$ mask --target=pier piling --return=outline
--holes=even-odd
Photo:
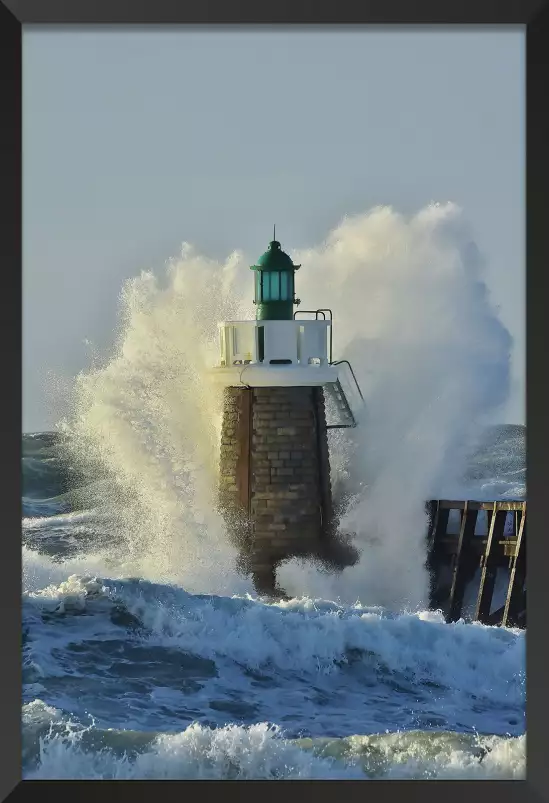
[[[430,523],[427,534],[427,566],[431,575],[430,608],[443,610],[447,621],[454,622],[469,615],[463,608],[466,593],[478,573],[479,581],[475,605],[470,615],[471,619],[487,624],[526,627],[526,501],[496,501],[492,502],[432,500],[426,505]],[[507,588],[505,603],[492,612],[498,576],[503,578],[507,572]],[[458,534],[448,533],[451,511],[460,512],[460,525]],[[486,512],[488,520],[487,532],[477,533],[480,511]],[[512,533],[506,532],[506,520],[513,515],[514,526]]]

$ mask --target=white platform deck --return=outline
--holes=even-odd
[[[211,370],[215,381],[226,386],[247,385],[253,387],[266,387],[319,386],[338,381],[338,369],[329,363],[329,347],[330,321],[318,320],[293,320],[289,321],[233,321],[220,323],[220,362]],[[263,338],[263,360],[259,361],[259,346],[261,331]]]

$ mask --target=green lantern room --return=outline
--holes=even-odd
[[[254,303],[257,307],[256,320],[293,320],[293,307],[301,302],[295,298],[295,286],[294,277],[295,271],[299,269],[300,265],[294,265],[290,257],[281,248],[281,243],[274,239],[270,243],[268,248],[251,269],[255,271],[255,294]]]

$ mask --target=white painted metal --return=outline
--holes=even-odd
[[[309,364],[313,362],[328,363],[328,338],[330,322],[322,320],[260,321],[233,321],[219,323],[221,352],[220,361],[221,366],[258,362],[258,339],[259,329],[263,328],[264,338],[264,362],[268,364],[272,360],[289,360],[291,364]]]
[[[227,336],[228,334],[229,353],[229,364],[233,364],[236,362],[242,362],[251,360],[256,352],[256,332],[254,328],[249,326],[236,326],[226,330],[226,334],[225,338],[227,343]]]
[[[327,339],[329,335],[328,326],[332,326],[330,321],[299,321],[298,352],[299,362],[303,364],[313,364],[317,362],[324,364],[328,363],[328,352]]]
[[[338,381],[338,368],[327,364],[323,365],[275,365],[260,363],[251,363],[230,366],[219,366],[212,368],[210,374],[216,383],[222,386],[235,386],[244,385],[252,387],[320,387]]]
[[[236,322],[228,322],[218,323],[220,338],[220,366],[230,366],[247,362],[257,362],[258,357],[257,352],[257,330],[256,321],[240,321]]]
[[[264,356],[263,363],[269,364],[273,361],[287,360],[294,364],[298,364],[298,345],[299,329],[295,321],[264,321],[258,323],[258,330],[262,325],[264,333]]]
[[[329,364],[328,341],[330,321],[311,320],[287,321],[231,321],[218,324],[220,332],[220,362],[212,371],[215,380],[224,385],[246,385],[258,387],[279,386],[321,386],[338,380],[337,368]],[[263,361],[259,361],[258,343],[259,331],[263,328]]]

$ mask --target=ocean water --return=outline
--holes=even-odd
[[[289,598],[275,602],[255,596],[249,579],[238,574],[235,554],[215,505],[220,406],[207,372],[216,359],[216,320],[252,317],[246,266],[253,261],[236,252],[222,265],[185,247],[161,277],[145,272],[127,284],[122,293],[118,336],[113,350],[76,378],[69,413],[54,432],[23,435],[23,770],[25,778],[272,779],[309,778],[523,778],[525,771],[525,632],[485,626],[466,620],[446,625],[440,612],[426,610],[425,500],[432,498],[525,499],[524,427],[490,426],[508,397],[510,339],[492,307],[482,277],[482,261],[453,205],[434,206],[407,219],[384,207],[345,221],[318,247],[292,256],[301,264],[299,294],[311,309],[331,301],[336,357],[351,359],[366,398],[357,429],[329,435],[333,490],[346,509],[340,525],[361,551],[359,564],[334,575],[308,562],[288,561],[277,572]]]

